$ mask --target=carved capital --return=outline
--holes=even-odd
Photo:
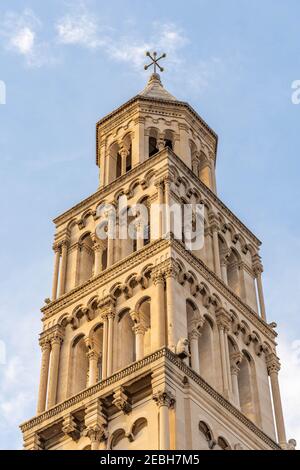
[[[268,353],[266,357],[266,363],[269,376],[270,375],[275,373],[278,374],[280,370],[280,363],[279,359],[276,355],[275,353]]]
[[[170,408],[174,407],[175,403],[175,398],[171,392],[169,391],[159,391],[155,393],[154,393],[152,398],[160,409],[161,406],[166,406],[169,408]]]
[[[243,358],[243,357],[242,353],[236,352],[230,355],[230,366],[231,374],[234,375],[238,375],[239,370],[240,370],[239,366]]]
[[[229,331],[231,324],[231,319],[230,315],[224,308],[220,307],[216,310],[216,319],[219,330]]]
[[[53,251],[56,253],[59,253],[60,255],[61,251],[61,245],[57,243],[54,243],[52,249],[53,247]]]
[[[164,284],[164,274],[162,270],[153,270],[151,274],[151,276],[153,283],[155,286],[159,284]]]
[[[49,338],[45,337],[46,338],[41,338],[39,341],[40,346],[42,351],[43,352],[47,350],[50,350],[51,348],[51,342]]]
[[[147,329],[142,323],[140,323],[136,324],[136,325],[132,327],[133,332],[137,335],[144,335],[146,333]]]
[[[211,212],[209,215],[209,223],[210,227],[213,232],[215,231],[219,231],[220,229],[220,223],[218,217],[215,213]]]
[[[84,435],[90,438],[92,444],[93,443],[99,443],[108,439],[108,432],[105,426],[96,424],[96,425],[87,427],[84,432]]]

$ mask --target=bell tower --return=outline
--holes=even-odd
[[[280,366],[276,351],[276,334],[273,323],[268,323],[262,288],[262,265],[259,253],[260,241],[217,196],[215,171],[218,139],[215,133],[189,104],[178,100],[165,89],[155,69],[143,91],[96,123],[96,163],[99,169],[99,186],[97,191],[55,219],[53,295],[42,308],[41,367],[36,416],[21,425],[26,450],[86,449],[97,450],[112,449],[249,450],[291,448],[294,443],[286,439],[278,379]],[[186,248],[184,226],[181,238],[174,236],[170,214],[164,207],[176,206],[183,209],[185,205],[202,206],[203,244],[195,250]],[[147,222],[141,222],[133,208],[138,204],[146,208]],[[125,197],[128,205],[120,211],[114,210]],[[158,56],[148,54],[158,69]],[[164,208],[154,216],[153,205]],[[124,229],[123,216],[126,211],[127,224]],[[130,236],[129,227],[133,228],[134,236]]]

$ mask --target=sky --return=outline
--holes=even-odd
[[[1,211],[0,238],[1,242],[0,299],[0,449],[21,449],[22,441],[18,425],[35,414],[40,362],[38,337],[41,327],[41,309],[45,298],[50,297],[53,266],[52,246],[54,231],[53,218],[97,190],[98,175],[95,159],[95,122],[143,89],[149,74],[143,70],[145,50],[167,52],[162,80],[167,90],[181,100],[188,101],[218,134],[217,181],[219,198],[262,240],[263,277],[268,320],[278,323],[278,350],[282,365],[280,380],[288,438],[296,438],[300,445],[300,287],[299,256],[300,246],[299,195],[300,106],[292,102],[292,83],[300,79],[299,0],[257,0],[142,0],[78,1],[2,0],[0,6],[0,103],[4,101],[4,87],[6,91],[6,104],[0,104],[0,191]]]

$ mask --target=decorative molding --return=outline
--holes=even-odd
[[[190,379],[204,390],[214,400],[242,423],[258,437],[273,449],[279,450],[280,446],[259,428],[231,403],[215,390],[196,373],[167,348],[162,348],[139,361],[132,364],[124,369],[117,372],[110,377],[102,381],[91,387],[84,390],[76,395],[28,421],[22,424],[20,428],[23,433],[27,432],[46,421],[52,418],[57,418],[57,415],[77,405],[82,406],[82,401],[93,396],[108,387],[150,365],[163,358],[178,368],[186,377]],[[153,370],[152,366],[149,370]]]

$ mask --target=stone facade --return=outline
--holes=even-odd
[[[267,324],[261,277],[263,270],[259,253],[260,241],[217,197],[215,170],[218,137],[188,104],[177,100],[164,89],[158,75],[153,73],[144,91],[98,122],[96,127],[97,149],[96,162],[100,169],[99,188],[95,193],[55,219],[53,295],[43,308],[43,330],[40,336],[42,356],[37,416],[21,425],[25,449],[35,450],[46,449],[188,449],[227,450],[288,448],[285,432],[278,381],[279,363],[276,353],[274,324]],[[163,237],[167,214],[163,212],[158,220],[150,217],[148,238],[138,238],[135,243],[129,240],[99,239],[96,234],[99,216],[98,208],[105,203],[115,206],[121,195],[125,195],[130,205],[142,202],[150,209],[153,204],[202,204],[204,208],[204,246],[196,251],[187,250],[183,242],[171,236]],[[156,229],[160,233],[157,239],[151,238]]]

